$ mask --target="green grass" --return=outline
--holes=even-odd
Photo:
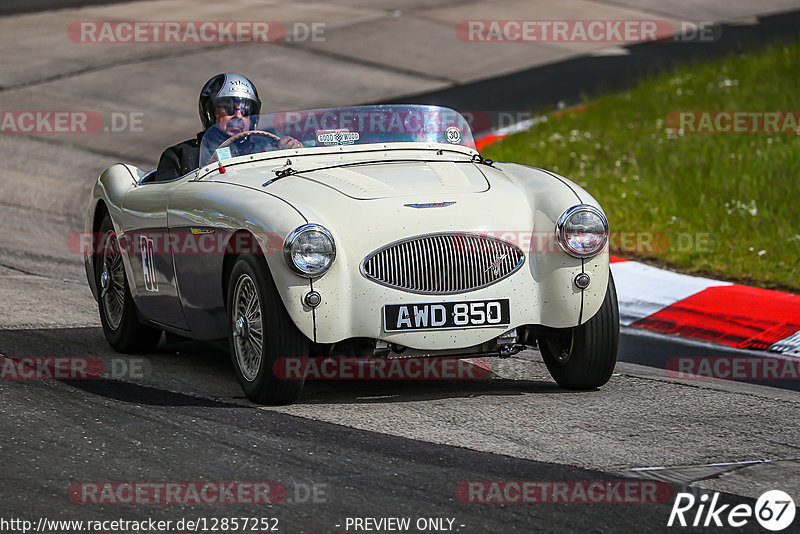
[[[499,161],[511,161],[548,168],[584,186],[603,206],[613,231],[653,233],[656,248],[616,254],[668,266],[685,273],[700,274],[766,287],[800,290],[800,135],[781,133],[680,133],[667,127],[669,113],[690,110],[800,111],[800,43],[789,45],[776,45],[751,53],[742,53],[716,61],[688,66],[642,81],[629,90],[584,101],[585,111],[551,118],[528,131],[511,136],[484,151],[485,156]]]

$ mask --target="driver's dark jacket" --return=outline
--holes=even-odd
[[[161,155],[153,181],[162,181],[175,179],[199,167],[200,142],[205,132],[199,132],[195,139],[191,139],[180,143],[166,149]]]

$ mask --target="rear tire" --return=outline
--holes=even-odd
[[[619,313],[615,285],[610,271],[608,285],[604,301],[599,311],[583,325],[567,329],[550,329],[546,334],[540,335],[538,341],[541,354],[551,375],[562,388],[577,390],[594,389],[607,383],[613,373],[616,364],[619,336]]]
[[[257,404],[290,404],[299,398],[304,384],[304,379],[286,379],[276,376],[273,365],[280,358],[307,358],[309,351],[309,341],[298,329],[288,314],[280,298],[263,255],[248,255],[239,256],[233,267],[228,284],[227,301],[230,352],[236,375],[247,397]]]
[[[162,334],[161,330],[141,324],[130,291],[122,259],[122,255],[110,216],[106,214],[100,226],[99,232],[101,236],[100,247],[95,259],[95,270],[96,282],[99,293],[98,304],[103,331],[109,345],[118,352],[125,353],[152,352],[158,344]]]

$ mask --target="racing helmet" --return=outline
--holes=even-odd
[[[216,122],[216,108],[230,106],[229,110],[236,110],[236,104],[240,104],[242,115],[256,115],[260,113],[261,103],[256,89],[253,83],[245,77],[234,73],[223,73],[215,76],[208,80],[203,87],[199,99],[199,113],[204,129],[207,129]]]

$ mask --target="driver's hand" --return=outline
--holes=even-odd
[[[283,136],[278,142],[277,147],[278,149],[293,148],[302,148],[303,144],[299,141],[289,136]]]

